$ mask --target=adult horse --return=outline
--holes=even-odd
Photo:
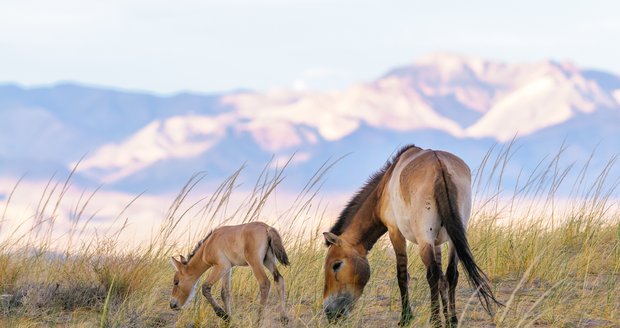
[[[419,245],[419,252],[427,271],[426,275],[431,295],[431,322],[436,328],[441,326],[439,298],[441,298],[446,324],[457,326],[455,291],[458,279],[457,262],[461,261],[471,284],[476,288],[480,299],[485,309],[490,312],[492,303],[500,304],[494,297],[485,275],[475,262],[466,237],[466,230],[471,208],[471,175],[469,167],[458,157],[448,152],[421,149],[411,144],[403,148],[376,173],[369,180],[349,202],[330,231],[323,234],[329,247],[325,263],[324,310],[329,320],[333,321],[348,314],[361,294],[370,276],[370,268],[367,258],[367,254],[380,237],[387,231],[395,252],[398,283],[401,297],[402,311],[399,325],[407,325],[412,318],[408,292],[409,275],[407,269],[406,239]],[[449,261],[445,276],[441,268],[441,245],[447,242],[449,246]]]

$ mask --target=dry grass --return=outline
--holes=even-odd
[[[491,318],[484,312],[463,277],[457,291],[457,307],[463,327],[620,327],[620,214],[612,199],[618,182],[610,177],[614,161],[591,177],[586,163],[580,170],[560,165],[561,150],[556,157],[545,160],[509,191],[501,190],[502,175],[513,150],[509,147],[491,151],[476,172],[474,187],[476,195],[474,216],[469,226],[468,234],[476,259],[492,280],[493,289],[506,305]],[[70,178],[57,182],[52,178],[40,199],[34,223],[28,234],[11,236],[0,243],[0,326],[13,327],[68,326],[75,327],[215,327],[224,326],[200,296],[182,312],[172,312],[168,307],[172,270],[167,261],[168,256],[187,252],[194,244],[178,241],[197,240],[217,224],[264,220],[260,213],[283,179],[285,166],[279,169],[266,170],[258,177],[252,193],[231,209],[230,200],[238,185],[239,171],[235,172],[207,197],[192,202],[190,195],[204,175],[196,174],[173,201],[166,216],[148,244],[137,249],[124,249],[119,240],[127,221],[119,213],[116,228],[92,238],[81,238],[91,219],[83,217],[92,193],[74,205],[75,226],[61,238],[67,246],[63,248],[53,236],[57,208],[70,184]],[[334,162],[322,166],[300,192],[296,200],[281,210],[278,219],[268,221],[283,233],[292,265],[281,270],[287,285],[289,311],[292,319],[288,327],[319,327],[328,325],[321,312],[324,246],[318,226],[323,217],[323,206],[315,199],[325,175]],[[370,254],[372,277],[352,315],[342,327],[392,327],[398,320],[400,306],[393,253],[386,239],[382,238]],[[258,287],[247,268],[236,268],[233,275],[232,296],[233,313],[232,327],[248,327],[253,325]],[[411,297],[415,312],[414,327],[426,326],[429,318],[428,291],[424,269],[415,246],[410,246]],[[274,294],[270,298],[265,326],[279,326]],[[572,189],[569,202],[557,196],[559,188],[568,184]]]

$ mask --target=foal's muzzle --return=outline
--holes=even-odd
[[[170,308],[174,310],[178,310],[181,308],[178,305],[178,304],[177,300],[173,299],[170,302]]]
[[[346,294],[345,295],[341,295],[330,297],[325,300],[323,304],[323,308],[326,316],[329,322],[332,323],[336,322],[347,317],[352,308],[354,304],[353,296]]]

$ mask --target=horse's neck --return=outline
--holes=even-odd
[[[204,252],[208,252],[206,243],[203,243],[186,265],[191,274],[197,276],[195,277],[200,277],[210,266],[203,260]]]
[[[387,228],[376,215],[376,209],[378,205],[378,199],[375,189],[354,215],[352,220],[348,226],[340,236],[353,245],[362,245],[366,251],[369,251],[381,236],[387,232]]]

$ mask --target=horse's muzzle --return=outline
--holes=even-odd
[[[323,308],[329,322],[331,323],[336,322],[347,317],[352,308],[354,304],[353,296],[346,294],[345,295],[341,295],[330,297],[325,300],[323,304]]]
[[[174,310],[179,310],[180,308],[178,304],[177,300],[173,299],[170,302],[170,308]]]

